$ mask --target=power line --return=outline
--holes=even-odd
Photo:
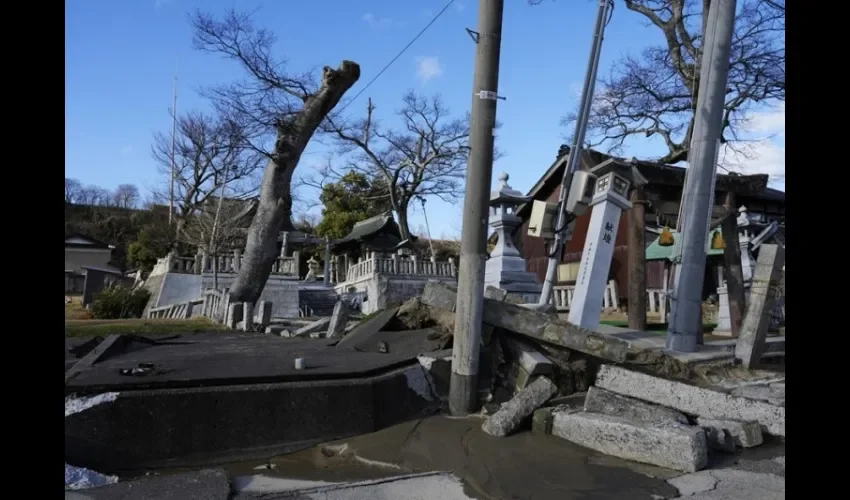
[[[347,103],[340,109],[340,113],[344,110],[359,97],[389,68],[437,21],[454,2],[456,0],[449,0],[445,6],[440,10],[420,32],[416,34],[410,42],[399,51],[397,55],[392,59]]]

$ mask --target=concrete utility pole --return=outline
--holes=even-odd
[[[689,154],[689,170],[683,199],[687,206],[683,206],[681,212],[685,218],[681,235],[682,241],[682,259],[674,297],[674,305],[666,345],[668,349],[681,352],[694,352],[701,334],[702,322],[702,292],[705,270],[707,229],[711,213],[717,158],[723,126],[723,117],[730,56],[736,10],[736,0],[714,0],[710,6],[706,26],[694,127]]]
[[[478,406],[477,390],[482,321],[490,188],[491,184],[496,117],[498,80],[503,10],[503,0],[479,0],[478,34],[473,34],[476,47],[470,138],[470,151],[468,162],[462,231],[461,252],[458,273],[458,290],[455,317],[455,326],[449,401],[451,415],[464,415],[474,412]]]

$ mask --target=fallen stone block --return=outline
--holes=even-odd
[[[562,438],[584,447],[613,456],[629,460],[686,472],[694,472],[704,468],[707,464],[707,445],[705,432],[702,428],[674,423],[646,422],[608,415],[586,412],[557,412],[553,412],[552,435]]]
[[[585,411],[615,416],[647,422],[675,422],[685,425],[689,424],[687,417],[679,411],[625,396],[597,387],[590,387],[587,393],[584,407]]]
[[[757,421],[752,421],[746,422],[730,420],[720,420],[701,417],[697,419],[697,424],[704,428],[719,429],[730,435],[734,443],[737,447],[748,448],[761,445],[764,441],[761,426]]]
[[[540,408],[534,411],[532,418],[532,434],[547,435],[551,434],[554,412],[574,412],[583,411],[579,408],[577,408],[570,405],[556,405],[556,406]]]
[[[551,315],[528,309],[520,305],[484,298],[483,322],[536,340],[550,343],[617,363],[625,363],[629,350],[629,345],[626,341],[581,328]],[[457,295],[457,289],[441,282],[429,281],[426,285],[420,298],[421,303],[435,309],[454,312]]]
[[[486,298],[495,300],[500,301],[504,301],[507,299],[508,291],[489,285],[485,287],[484,296]]]
[[[550,375],[554,372],[555,366],[553,362],[545,355],[528,343],[518,340],[505,337],[503,344],[505,348],[511,355],[519,366],[530,376],[543,375]]]
[[[734,439],[731,434],[722,428],[704,427],[708,447],[712,450],[727,453],[734,453],[736,450]]]
[[[347,334],[337,343],[337,347],[351,347],[368,341],[385,327],[397,314],[398,307],[385,310],[366,320],[359,323],[351,332]]]
[[[603,365],[597,373],[596,386],[623,395],[675,409],[685,413],[706,418],[743,421],[758,421],[762,427],[762,431],[774,435],[785,437],[785,408],[762,401],[735,396],[717,391],[668,380],[610,365]]]
[[[340,300],[335,304],[333,311],[327,330],[327,337],[330,338],[341,336],[346,328],[349,314],[349,307],[346,301]]]
[[[310,334],[317,332],[325,332],[332,318],[322,318],[302,327],[296,330],[293,334],[293,336],[307,336]]]
[[[291,336],[291,332],[286,325],[277,324],[277,325],[273,324],[266,327],[265,333],[269,334],[278,335],[283,337],[287,337]]]
[[[549,399],[557,393],[557,387],[552,381],[545,377],[539,377],[521,391],[484,422],[482,429],[487,433],[494,436],[505,436],[517,428],[524,419],[532,414],[534,410],[541,406]]]

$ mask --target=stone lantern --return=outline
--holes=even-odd
[[[539,300],[542,287],[538,282],[536,274],[527,271],[527,265],[514,244],[513,236],[522,221],[516,214],[516,209],[520,204],[528,203],[531,199],[508,185],[508,173],[501,173],[499,177],[499,188],[491,193],[489,223],[497,235],[497,242],[485,265],[485,284],[503,289],[511,295],[530,303],[535,303]]]

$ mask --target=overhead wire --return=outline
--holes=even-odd
[[[456,0],[449,0],[443,8],[416,34],[387,64],[350,100],[340,109],[340,113],[343,111],[358,98],[385,72],[424,34],[448,9]]]

